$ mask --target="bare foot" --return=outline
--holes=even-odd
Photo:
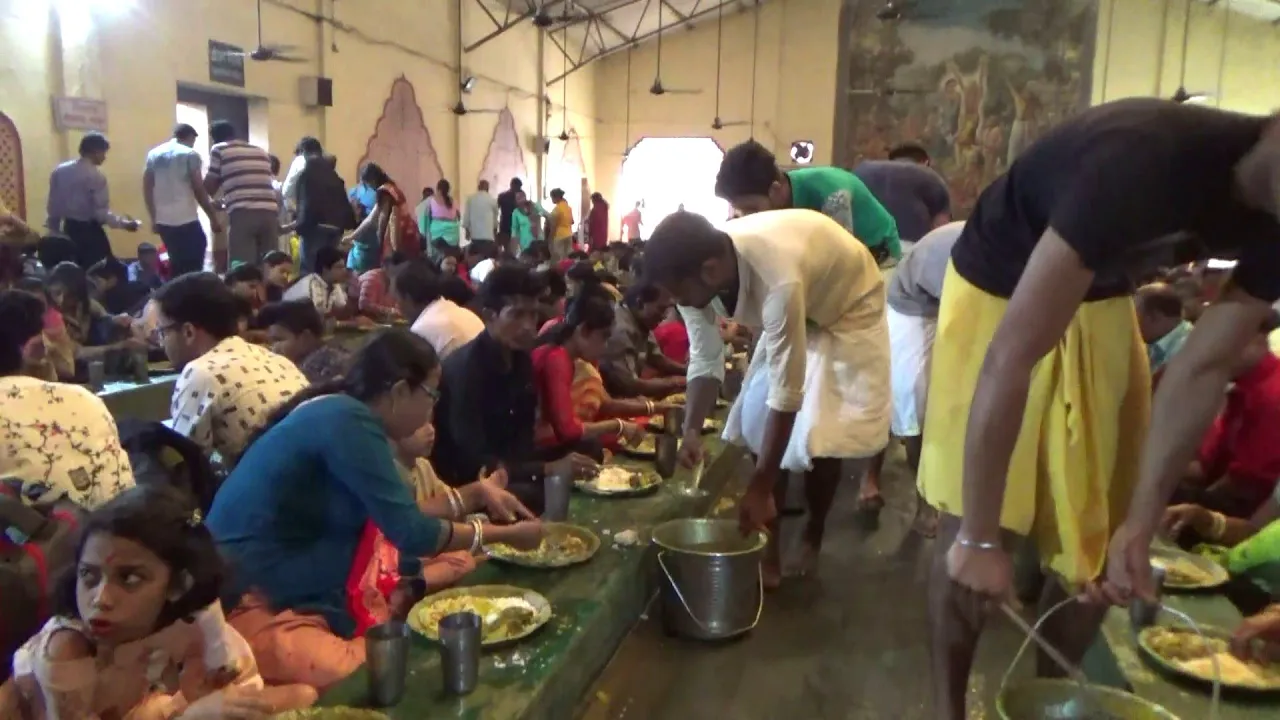
[[[936,537],[939,517],[938,510],[929,505],[923,498],[917,495],[917,510],[913,525],[913,530],[925,538],[932,538]]]
[[[820,544],[813,544],[811,541],[807,540],[802,543],[801,557],[798,564],[796,574],[803,577],[816,574],[819,557],[821,548]]]

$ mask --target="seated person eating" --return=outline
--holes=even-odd
[[[273,410],[309,384],[293,362],[265,348],[248,343],[238,335],[237,298],[215,274],[197,273],[178,277],[157,291],[154,299],[156,324],[164,350],[178,375],[171,399],[172,429],[192,439],[208,453],[217,452],[228,466],[234,463],[252,434],[262,427]]]
[[[46,279],[47,296],[62,317],[68,349],[74,355],[77,376],[84,376],[87,371],[86,363],[97,361],[114,361],[126,354],[147,350],[148,344],[131,336],[130,329],[133,319],[126,315],[111,316],[91,295],[88,275],[74,263],[64,262],[56,266]]]
[[[135,483],[128,455],[122,449],[116,423],[103,401],[92,392],[78,385],[46,381],[25,375],[24,369],[38,364],[45,354],[42,332],[45,309],[42,299],[20,290],[0,290],[0,475],[47,484],[82,506],[95,508]]]
[[[326,246],[316,251],[316,271],[300,278],[283,293],[282,300],[310,300],[325,318],[345,319],[356,315],[356,304],[349,302],[346,287],[349,277],[345,254],[338,247]]]
[[[358,308],[360,313],[379,322],[388,323],[401,319],[400,311],[392,291],[392,277],[396,268],[405,263],[407,258],[402,252],[397,251],[389,254],[384,260],[382,266],[366,271],[358,276]]]
[[[529,549],[540,545],[543,530],[537,520],[504,525],[447,522],[422,514],[397,465],[393,444],[411,436],[430,421],[441,373],[434,352],[425,341],[401,329],[382,330],[356,352],[346,375],[338,382],[312,387],[275,411],[248,447],[218,493],[206,523],[232,569],[233,585],[224,598],[230,623],[248,640],[267,683],[302,683],[322,690],[343,679],[365,662],[365,645],[357,633],[368,599],[349,593],[349,579],[362,576],[379,555],[366,553],[370,528],[406,557],[422,557],[466,548],[475,553],[486,539]]]
[[[444,296],[445,279],[426,259],[415,259],[401,265],[394,274],[393,293],[401,313],[410,323],[411,332],[429,341],[442,361],[456,350],[471,341],[483,331],[484,323],[475,313]]]
[[[478,303],[485,321],[485,331],[445,359],[435,447],[432,456],[433,465],[445,483],[456,486],[473,481],[482,472],[505,468],[512,492],[538,512],[542,506],[541,479],[548,474],[578,475],[595,471],[596,461],[581,454],[558,448],[539,451],[534,440],[538,403],[531,352],[536,341],[536,325],[542,288],[533,272],[518,264],[495,267],[479,290]]]
[[[666,357],[656,345],[652,332],[664,319],[672,304],[661,289],[654,285],[638,284],[629,288],[622,302],[618,304],[614,327],[600,366],[605,386],[612,395],[623,398],[646,397],[661,398],[684,390],[686,382],[685,375],[687,367]]]
[[[296,365],[310,383],[315,384],[331,381],[343,375],[351,354],[338,344],[324,342],[323,320],[313,304],[306,300],[296,300],[268,304],[260,311],[258,319],[260,324],[265,327],[272,351],[289,359]]]
[[[506,491],[506,474],[502,471],[483,473],[473,482],[454,489],[440,480],[428,460],[435,440],[435,427],[429,422],[409,437],[397,443],[397,458],[403,477],[410,488],[420,510],[426,515],[461,522],[470,514],[483,511],[500,522],[509,523],[522,519],[533,519],[532,513],[513,495]],[[421,573],[428,592],[437,592],[452,585],[476,568],[478,556],[467,550],[456,550],[421,559]],[[400,573],[406,575],[417,571],[412,562],[401,561]]]
[[[540,405],[536,437],[539,448],[571,448],[586,440],[599,440],[612,446],[619,437],[629,443],[638,442],[645,433],[638,424],[620,419],[650,415],[669,406],[646,399],[615,400],[608,395],[596,365],[603,352],[614,324],[614,305],[611,295],[598,288],[583,288],[570,303],[564,319],[542,334],[532,354],[532,360]]]
[[[1272,493],[1280,476],[1280,360],[1270,351],[1267,335],[1280,325],[1280,316],[1273,311],[1252,340],[1240,353],[1226,397],[1226,402],[1203,439],[1196,459],[1187,471],[1175,496],[1175,502],[1194,502],[1234,517],[1249,517]]]

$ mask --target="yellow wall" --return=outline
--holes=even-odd
[[[1187,47],[1186,87],[1191,92],[1212,92],[1211,105],[1244,112],[1269,113],[1280,107],[1280,35],[1270,24],[1235,12],[1227,14],[1225,0],[1214,6],[1191,0],[1191,19]],[[1180,82],[1184,20],[1187,3],[1183,0],[1102,0],[1099,11],[1099,26],[1094,78],[1094,103],[1129,96],[1172,96]]]
[[[670,32],[663,37],[663,84],[669,88],[702,89],[702,94],[652,96],[648,91],[654,80],[657,47],[652,41],[632,52],[630,123],[629,134],[626,128],[627,96],[627,52],[620,52],[599,61],[596,79],[596,114],[599,118],[596,173],[597,183],[606,197],[613,197],[624,151],[644,137],[700,136],[713,137],[724,149],[750,138],[750,127],[740,126],[713,131],[710,126],[715,115],[717,26],[714,13],[697,22],[695,29]],[[793,140],[806,139],[815,142],[815,163],[830,162],[834,123],[840,0],[772,0],[759,7],[759,55],[756,65],[755,138],[784,158]],[[753,38],[755,11],[727,14],[724,21],[720,115],[725,122],[750,119]]]
[[[265,42],[296,45],[307,63],[246,63],[246,87],[241,90],[208,82],[207,40],[214,39],[250,49],[256,44],[255,0],[133,0],[132,8],[70,23],[47,10],[51,0],[0,0],[0,110],[11,116],[23,138],[28,217],[37,224],[43,221],[49,171],[60,161],[73,156],[80,134],[54,131],[50,96],[61,94],[104,99],[108,105],[111,154],[103,169],[110,183],[114,211],[145,217],[139,172],[146,151],[166,138],[173,124],[178,83],[265,100],[268,148],[287,162],[298,137],[315,134],[339,160],[339,169],[350,182],[395,78],[402,74],[413,84],[444,173],[463,197],[474,189],[498,117],[494,114],[454,115],[448,110],[456,100],[457,4],[452,0],[345,0],[337,5],[337,20],[349,30],[322,29],[310,14],[331,4],[317,0],[266,0],[263,5]],[[539,32],[530,23],[506,33],[463,58],[463,66],[480,81],[466,102],[472,108],[512,108],[530,176],[540,168],[529,141],[539,129]],[[595,166],[594,73],[593,67],[572,75],[568,89],[569,125],[578,132],[588,173]],[[304,108],[299,99],[298,78],[323,74],[334,79],[334,107],[326,111]],[[491,22],[471,0],[463,2],[464,41],[470,44],[494,28]],[[143,236],[112,231],[116,251],[128,255]],[[551,90],[554,114],[545,134],[560,133],[560,89]],[[558,75],[561,60],[548,42],[546,72]],[[550,156],[558,160],[564,148],[554,141]]]

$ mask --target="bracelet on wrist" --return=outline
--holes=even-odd
[[[1003,546],[998,542],[977,541],[967,538],[957,536],[955,540],[955,544],[966,548],[985,551],[998,551],[1003,550]]]
[[[1211,510],[1212,524],[1210,531],[1210,539],[1215,540],[1221,539],[1225,534],[1227,527],[1227,517],[1222,513]]]
[[[470,523],[473,529],[473,539],[470,549],[470,553],[474,555],[478,553],[483,546],[483,522],[478,518],[474,517],[470,519]]]

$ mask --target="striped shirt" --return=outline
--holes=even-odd
[[[210,150],[208,177],[218,181],[223,200],[230,212],[241,210],[257,210],[278,211],[279,201],[274,187],[269,154],[264,150],[239,139],[214,145]]]

